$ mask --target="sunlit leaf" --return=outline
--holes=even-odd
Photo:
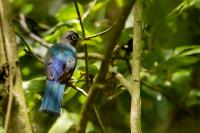
[[[36,93],[37,91],[37,93],[40,92],[44,91],[45,90],[44,86],[45,88],[46,77],[39,77],[34,79],[33,79],[29,81],[23,81],[23,85],[22,83],[24,89],[30,93]]]
[[[73,124],[77,123],[79,116],[79,115],[75,113],[71,113],[66,110],[63,110],[62,114],[56,121],[52,126],[48,133],[56,133],[54,132],[59,133],[64,133],[68,131]]]
[[[24,14],[27,14],[31,12],[33,8],[33,5],[31,4],[25,4],[27,5],[23,6],[22,11]]]
[[[187,105],[187,106],[191,107],[192,106],[199,106],[200,104],[200,91],[198,90],[191,90],[188,96]]]
[[[57,13],[56,16],[55,16],[58,21],[65,21],[75,19],[77,18],[77,16],[76,12],[75,7],[71,5],[72,6],[68,5],[66,6],[65,4],[64,7],[63,5]],[[83,10],[81,5],[79,3],[78,7],[79,6],[80,13],[82,14]]]
[[[193,45],[189,46],[183,46],[176,48],[174,52],[176,56],[177,55],[184,56],[195,54],[199,54],[200,52],[200,46],[198,45]]]

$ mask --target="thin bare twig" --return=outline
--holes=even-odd
[[[8,78],[8,81],[9,82],[7,88],[9,91],[9,95],[7,107],[6,112],[6,114],[4,126],[4,132],[7,133],[8,132],[8,128],[10,117],[12,107],[13,99],[13,93],[12,89],[13,85],[11,85],[12,81],[10,81],[9,80],[11,80],[12,77],[10,75]]]
[[[84,47],[85,51],[84,49],[85,53],[85,63],[86,77],[86,88],[88,91],[89,87],[89,77],[88,64],[88,57],[87,46],[88,45],[84,44]]]
[[[93,0],[89,5],[89,6],[85,13],[83,13],[82,17],[83,21],[88,15],[92,9],[95,5],[97,1],[98,0]]]
[[[82,89],[75,86],[75,85],[69,83],[66,85],[68,85],[74,89],[80,92],[81,92],[86,98],[88,94]]]
[[[74,0],[74,3],[78,17],[78,19],[79,19],[82,31],[83,40],[88,40],[95,37],[102,35],[106,33],[112,29],[112,26],[105,30],[96,34],[90,36],[86,36],[85,30],[83,22],[83,18],[82,20],[81,15],[78,7],[77,0]],[[95,1],[94,5],[96,3]]]
[[[33,39],[38,42],[39,42],[41,46],[48,48],[53,44],[49,43],[42,39],[40,37],[33,33],[31,31],[28,27],[26,23],[25,16],[22,14],[20,14],[20,23],[25,32]]]
[[[102,133],[106,133],[106,130],[104,126],[100,116],[98,112],[97,108],[94,104],[93,107],[93,109],[97,119],[101,128],[100,128]]]
[[[25,46],[26,46],[28,50],[24,49],[24,50],[26,53],[26,54],[30,55],[35,58],[42,64],[44,64],[44,63],[39,57],[34,54],[29,46],[21,35],[16,32],[15,32],[20,38],[23,42]]]
[[[90,36],[86,36],[84,39],[84,40],[88,40],[95,37],[103,35],[108,32],[112,29],[113,25],[111,26],[107,29],[103,31],[96,34]]]
[[[78,17],[78,19],[79,19],[82,31],[82,34],[84,40],[85,38],[85,31],[83,22],[81,16],[78,6],[77,0],[73,0],[74,2],[74,3]]]

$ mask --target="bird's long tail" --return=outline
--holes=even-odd
[[[65,85],[63,84],[61,84],[55,81],[51,81],[47,80],[46,88],[45,93],[41,106],[39,110],[45,113],[54,114],[60,115],[61,111],[62,100],[64,92]]]

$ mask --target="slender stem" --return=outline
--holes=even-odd
[[[84,44],[85,56],[85,63],[86,77],[86,88],[88,91],[89,87],[89,78],[88,65],[88,57],[87,46],[88,45]]]
[[[106,130],[104,126],[100,116],[98,112],[97,108],[94,104],[93,107],[93,109],[97,119],[101,128],[100,128],[102,133],[106,133]]]
[[[8,128],[10,117],[12,107],[13,99],[13,93],[11,89],[12,85],[9,89],[9,95],[7,108],[5,120],[4,127],[4,132],[7,133],[8,132]]]
[[[82,89],[75,86],[76,85],[70,84],[66,84],[68,85],[74,89],[80,92],[81,92],[86,98],[88,94]]]
[[[44,63],[39,57],[34,54],[29,46],[21,35],[16,32],[15,32],[20,38],[23,42],[25,46],[26,46],[28,50],[24,49],[25,52],[35,58],[42,64],[44,64]]]
[[[43,59],[41,59],[31,51],[29,50],[24,49],[24,50],[26,53],[27,54],[33,57],[42,64],[43,64],[45,63],[41,60]]]
[[[74,0],[74,3],[78,17],[78,19],[79,19],[82,31],[82,34],[84,40],[85,38],[85,31],[83,23],[80,12],[78,6],[77,0]]]
[[[27,50],[31,51],[31,49],[24,39],[20,34],[15,31],[15,35],[16,33],[19,38],[20,36],[20,38],[24,43],[24,45],[29,49]]]
[[[88,90],[89,86],[89,81],[88,66],[88,57],[87,46],[88,45],[84,44],[85,58],[85,63],[86,77],[86,87]],[[76,0],[74,0],[74,3],[76,10],[80,23],[82,31],[83,37],[84,40],[85,38],[85,31],[83,23],[80,12],[78,6],[78,4]]]
[[[74,3],[78,17],[79,21],[81,26],[83,39],[86,40],[96,37],[102,35],[106,33],[112,29],[112,26],[107,29],[106,30],[93,35],[86,37],[85,30],[82,18],[81,17],[81,16],[78,6],[77,0],[74,0]]]
[[[96,34],[90,36],[86,36],[84,39],[84,40],[88,40],[95,37],[103,35],[108,32],[112,29],[113,25],[111,26],[107,29],[103,31]]]

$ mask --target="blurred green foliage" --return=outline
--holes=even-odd
[[[144,8],[143,17],[144,21],[143,25],[142,64],[141,79],[148,83],[154,88],[158,88],[162,91],[156,91],[142,83],[141,89],[142,107],[142,129],[144,133],[189,133],[187,132],[198,133],[200,129],[200,68],[200,0],[148,0],[143,2]],[[21,40],[17,38],[18,47],[23,84],[29,116],[33,130],[37,133],[61,133],[74,131],[74,125],[78,123],[81,105],[84,104],[86,98],[79,92],[69,87],[66,88],[65,94],[63,100],[63,111],[62,115],[58,117],[44,114],[38,111],[45,88],[45,78],[42,64],[32,57],[24,53],[23,49],[26,48]],[[34,52],[39,56],[43,57],[45,53],[45,49],[32,39],[24,32],[19,23],[19,13],[25,14],[29,28],[36,34],[45,40],[51,43],[56,43],[64,31],[71,30],[75,30],[82,35],[80,26],[72,0],[42,0],[32,0],[28,1],[22,0],[11,0],[15,30],[22,35]],[[100,115],[108,133],[125,133],[130,132],[129,126],[130,104],[130,97],[127,91],[124,91],[114,99],[108,99],[119,93],[123,87],[109,74],[105,83],[105,87],[98,96],[96,102]],[[119,13],[121,6],[126,2],[122,0],[98,0],[83,21],[87,35],[92,35],[108,28],[114,21]],[[115,72],[119,72],[126,78],[131,80],[131,52],[133,24],[133,13],[131,13],[118,43],[118,48],[114,51],[110,69]],[[84,52],[83,44],[88,44],[88,52],[103,54],[104,48],[104,44],[105,40],[110,38],[106,36],[99,36],[90,40],[82,41],[77,48],[78,52]],[[85,90],[85,67],[84,60],[79,59],[73,77],[76,86]],[[100,60],[96,59],[89,59],[89,64],[90,84],[99,71]],[[93,133],[100,132],[99,126],[93,112],[92,112],[89,119],[90,121],[87,126],[87,133]],[[79,0],[79,7],[81,14],[85,14],[92,4],[93,0],[89,0],[85,1]],[[176,101],[182,108],[178,109],[176,105],[160,92],[163,92]],[[185,109],[190,115],[184,113]],[[1,124],[0,131],[2,130],[2,122]]]

